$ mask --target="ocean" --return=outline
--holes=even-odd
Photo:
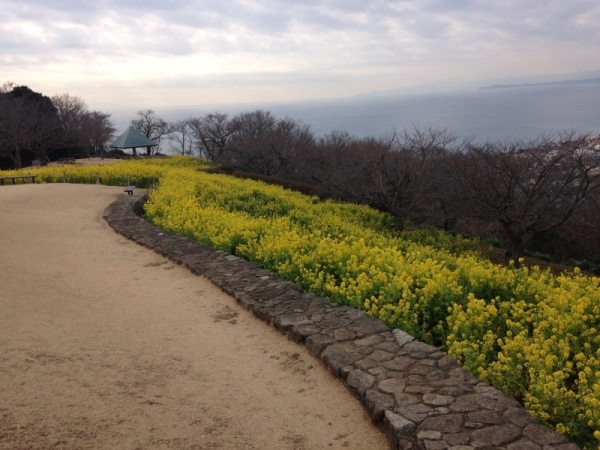
[[[444,128],[463,138],[472,138],[478,141],[509,141],[534,139],[541,136],[549,136],[567,130],[572,130],[578,133],[596,135],[600,133],[600,84],[582,85],[534,86],[494,89],[482,89],[422,94],[366,95],[342,99],[287,102],[232,104],[157,108],[153,108],[157,116],[169,121],[191,117],[198,117],[216,111],[233,115],[238,113],[260,109],[269,110],[278,118],[290,117],[309,125],[315,136],[319,137],[334,131],[345,131],[356,137],[383,136],[397,130],[413,127],[427,127]],[[136,109],[123,108],[111,112],[118,134],[125,130],[130,120],[136,117]]]

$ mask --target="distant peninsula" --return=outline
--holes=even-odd
[[[600,83],[600,77],[597,78],[574,80],[555,81],[547,82],[532,83],[514,84],[497,84],[489,86],[480,87],[479,89],[496,89],[515,88],[526,87],[549,86],[574,85],[596,84]]]

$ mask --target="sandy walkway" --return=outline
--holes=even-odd
[[[124,195],[121,188],[60,184],[0,186],[0,449],[74,448],[163,449],[256,449],[387,448],[387,442],[371,424],[358,402],[307,352],[261,322],[210,283],[158,255],[117,235],[100,217],[105,207],[119,195]]]

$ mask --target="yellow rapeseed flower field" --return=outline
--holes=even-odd
[[[152,191],[145,208],[147,219],[156,225],[250,260],[311,291],[335,302],[364,310],[388,324],[444,349],[480,378],[520,400],[533,415],[586,449],[600,448],[600,278],[583,276],[578,270],[558,276],[536,268],[500,267],[480,257],[471,241],[428,228],[397,234],[392,231],[393,218],[364,206],[324,201],[268,184],[198,171],[198,159],[180,157],[161,161],[131,161],[112,165],[37,169],[38,182],[78,182],[123,185],[128,175],[132,183],[145,188],[159,180],[158,188]]]

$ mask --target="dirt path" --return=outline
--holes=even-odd
[[[60,448],[65,449],[103,448],[138,449],[316,449],[329,448],[388,449],[386,440],[371,424],[359,403],[307,352],[261,322],[210,283],[154,253],[131,242],[113,232],[101,217],[103,209],[119,195],[124,195],[121,188],[83,185],[53,184],[47,185],[0,186],[0,449]]]

